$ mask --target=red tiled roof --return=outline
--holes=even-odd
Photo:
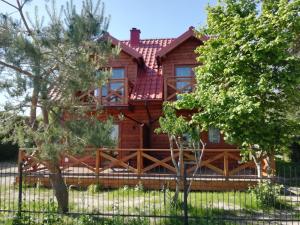
[[[121,41],[121,43],[122,43],[129,47],[133,49],[137,52],[141,54],[144,60],[145,64],[147,68],[147,73],[152,71],[153,69],[156,73],[157,71],[158,67],[156,59],[156,53],[162,49],[163,48],[169,45],[176,38],[167,38],[163,39],[148,39],[140,40],[140,41],[139,45],[135,46],[131,46],[130,41]]]
[[[195,29],[194,27],[190,27],[187,31],[174,40],[171,44],[157,52],[156,58],[157,57],[159,58],[164,56],[168,53],[174,49],[179,45],[188,39],[192,37],[198,38],[194,30]],[[208,38],[207,36],[203,36],[199,38],[199,40],[204,41],[208,40]]]
[[[194,28],[190,27],[188,31],[187,31],[177,38],[152,39],[148,39],[140,40],[138,45],[131,45],[129,40],[124,41],[120,41],[110,36],[112,42],[119,44],[122,49],[126,52],[137,58],[141,58],[145,65],[145,71],[140,71],[139,73],[129,100],[162,100],[163,96],[163,81],[162,72],[159,68],[158,62],[160,57],[171,51],[190,37],[192,36],[196,37],[194,32]],[[206,38],[201,39],[202,41]]]
[[[134,88],[131,94],[130,99],[133,100],[161,100],[163,96],[162,91],[163,93],[163,77],[159,75],[145,75],[147,74],[140,76],[137,80]]]
[[[148,39],[140,40],[139,45],[135,46],[131,46],[130,41],[122,41],[123,44],[133,49],[142,55],[144,60],[145,66],[146,71],[138,75],[137,79],[130,97],[131,100],[161,100],[163,96],[162,91],[163,93],[163,80],[161,72],[159,69],[156,58],[156,53],[163,48],[167,46],[176,39],[173,38],[163,39]]]

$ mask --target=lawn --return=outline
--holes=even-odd
[[[146,191],[141,185],[134,188],[130,188],[126,186],[113,190],[104,190],[97,186],[91,186],[87,189],[78,189],[70,188],[69,192],[70,200],[70,210],[71,214],[68,216],[58,217],[56,213],[57,207],[53,193],[51,189],[40,187],[29,187],[24,184],[22,210],[26,211],[45,212],[42,214],[36,214],[35,217],[41,220],[46,216],[49,220],[58,218],[64,221],[65,224],[73,224],[75,219],[79,224],[137,224],[141,225],[146,224],[152,224],[173,225],[182,224],[183,208],[182,204],[183,200],[183,193],[179,194],[180,204],[175,205],[171,205],[171,199],[174,193],[168,190]],[[292,197],[280,196],[277,201],[267,206],[262,206],[253,194],[249,191],[223,192],[213,192],[203,191],[201,192],[191,192],[188,197],[188,209],[190,220],[190,224],[224,224],[231,224],[230,219],[235,218],[245,218],[250,220],[253,218],[260,218],[268,216],[271,218],[284,218],[288,217],[299,218],[299,213],[300,205],[297,197]],[[0,188],[0,209],[13,210],[18,210],[18,188],[12,185],[8,186],[1,185]],[[14,216],[14,213],[0,215],[0,224],[12,224],[12,220],[7,218]],[[88,217],[84,218],[78,215],[106,215],[106,220],[96,218]],[[123,223],[119,223],[124,217],[128,218]],[[113,215],[117,221],[108,218]],[[81,221],[85,220],[91,220],[91,223]],[[59,224],[57,222],[46,224]],[[126,216],[119,219],[118,216]],[[31,217],[29,221],[35,221]],[[166,216],[172,216],[172,218],[164,217]],[[159,218],[154,219],[155,216]]]

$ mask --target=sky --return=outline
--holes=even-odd
[[[111,19],[109,29],[110,34],[118,39],[123,40],[129,39],[129,30],[134,27],[135,27],[141,30],[141,38],[164,38],[177,37],[186,31],[190,26],[199,27],[205,25],[206,21],[206,8],[208,4],[215,5],[218,0],[101,0],[105,5],[105,11],[106,15],[110,15]],[[47,17],[45,9],[45,5],[50,0],[32,0],[25,9],[28,14],[33,16],[35,6],[39,7],[39,15]],[[11,7],[0,1],[0,13],[9,13],[13,16],[18,18],[18,13]],[[83,0],[72,0],[78,9],[79,9]],[[56,0],[57,6],[64,5],[67,0]],[[4,95],[0,93],[0,107],[5,101]],[[5,0],[15,5],[16,0]]]

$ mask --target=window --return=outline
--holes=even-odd
[[[112,73],[111,77],[106,85],[103,85],[101,89],[101,93],[99,89],[96,89],[95,94],[97,96],[99,96],[101,94],[101,97],[105,97],[109,96],[106,100],[109,102],[118,102],[122,101],[122,98],[125,94],[125,84],[124,80],[125,76],[125,69],[123,68],[112,68]]]
[[[193,88],[192,82],[192,78],[194,75],[193,67],[191,66],[178,66],[180,67],[176,67],[175,71],[176,81],[176,88],[178,92],[183,93],[187,93],[192,92]]]
[[[215,128],[209,128],[208,132],[209,140],[210,143],[214,143],[216,144],[220,143],[220,133],[219,129]]]
[[[125,72],[124,68],[113,68],[112,71],[112,75],[111,79],[124,79],[125,77]]]
[[[118,142],[119,138],[119,125],[117,124],[113,124],[111,135],[111,138],[116,141]]]

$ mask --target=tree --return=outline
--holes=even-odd
[[[111,43],[104,38],[108,27],[109,17],[104,16],[104,7],[99,0],[96,5],[90,0],[83,1],[81,12],[77,12],[72,2],[67,2],[66,6],[57,11],[54,0],[51,6],[46,5],[49,19],[46,25],[43,24],[43,18],[39,19],[37,7],[33,18],[24,15],[24,7],[29,1],[16,0],[15,4],[4,0],[0,0],[14,8],[19,13],[20,21],[5,14],[0,15],[0,70],[2,77],[0,84],[1,89],[6,91],[10,96],[10,101],[5,104],[6,113],[1,115],[2,133],[10,133],[9,139],[17,143],[21,147],[35,147],[33,154],[47,162],[50,173],[50,178],[59,207],[60,211],[64,213],[68,211],[68,191],[61,174],[59,159],[65,153],[75,153],[82,152],[87,145],[96,147],[107,146],[113,146],[114,142],[109,135],[112,131],[112,121],[100,122],[97,118],[97,110],[88,106],[83,106],[78,93],[89,93],[88,97],[84,98],[85,104],[93,100],[92,90],[106,81],[111,72],[103,70],[108,60],[118,53],[118,48],[112,48]],[[19,115],[29,111],[29,118],[12,123]]]
[[[278,0],[222,0],[216,7],[208,6],[207,27],[200,30],[199,35],[209,35],[210,39],[197,48],[198,61],[204,64],[196,69],[196,77],[197,81],[195,93],[185,96],[181,107],[198,109],[198,112],[193,115],[192,119],[202,124],[202,128],[206,130],[210,127],[217,127],[222,131],[227,141],[238,146],[242,149],[241,153],[245,159],[253,159],[256,165],[259,177],[261,177],[261,159],[267,159],[270,174],[270,164],[269,159],[276,154],[281,154],[289,145],[294,135],[299,134],[299,115],[294,115],[294,110],[299,104],[300,60],[299,56],[293,54],[292,48],[299,37],[300,25],[300,1]]]
[[[163,116],[159,120],[160,127],[156,129],[156,133],[162,133],[168,135],[170,149],[172,162],[176,171],[176,186],[175,193],[172,200],[172,204],[175,205],[178,203],[179,192],[181,187],[183,186],[183,181],[184,169],[184,150],[192,150],[194,157],[194,164],[196,165],[192,176],[196,175],[200,167],[202,159],[206,144],[201,140],[199,124],[194,122],[183,116],[177,116],[177,102],[173,103],[168,103],[164,104],[163,112]],[[190,183],[187,192],[188,194],[191,189],[192,181]],[[178,159],[175,152],[175,151],[176,149],[178,152]]]

